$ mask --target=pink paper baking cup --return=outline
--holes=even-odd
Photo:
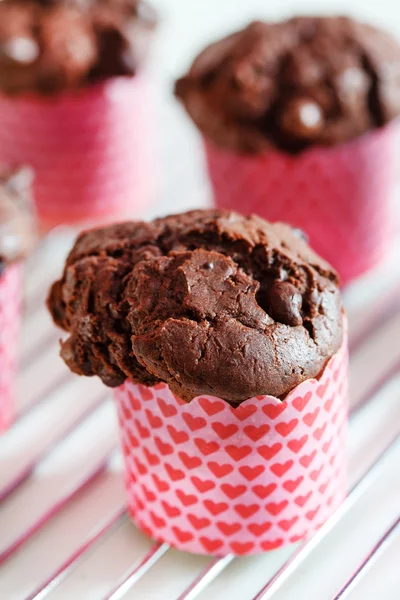
[[[19,265],[14,265],[6,268],[4,272],[0,275],[0,432],[11,424],[14,414],[14,397],[17,359],[18,339],[21,315],[21,269]]]
[[[346,493],[346,466],[347,382],[348,366],[347,347],[345,343],[340,351],[330,360],[320,378],[302,382],[283,402],[271,396],[253,397],[235,409],[221,399],[207,396],[198,397],[188,404],[176,397],[164,383],[149,388],[128,382],[115,391],[119,417],[124,458],[128,509],[136,525],[154,539],[165,542],[178,549],[194,553],[218,555],[245,555],[263,552],[306,538],[322,525],[343,500]]]
[[[148,88],[144,75],[131,78],[120,77],[78,92],[67,92],[51,98],[37,97],[11,97],[0,96],[0,164],[28,164],[35,168],[34,193],[38,217],[43,227],[48,228],[63,224],[100,223],[141,215],[154,196],[152,185],[154,169],[150,160],[151,146]]]
[[[398,182],[397,137],[399,124],[394,123],[367,134],[354,141],[332,148],[314,148],[295,156],[279,152],[270,152],[258,156],[240,155],[219,148],[209,141],[205,140],[206,155],[217,207],[256,213],[270,221],[284,221],[304,230],[307,234],[314,249],[337,269],[344,285],[382,261],[394,237],[393,216],[393,204],[395,187]]]

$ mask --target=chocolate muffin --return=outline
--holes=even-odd
[[[337,274],[310,249],[301,233],[284,224],[271,224],[255,216],[245,217],[230,211],[195,211],[148,222],[131,222],[92,230],[81,234],[67,259],[63,277],[52,286],[48,301],[48,307],[56,323],[70,335],[61,345],[61,355],[73,372],[88,376],[97,375],[110,387],[120,386],[126,379],[149,386],[165,381],[175,394],[188,402],[202,394],[217,396],[234,405],[256,395],[271,395],[282,398],[302,381],[319,375],[327,362],[341,345],[343,334],[343,316]]]
[[[26,168],[0,169],[0,275],[8,265],[24,257],[34,244],[35,239],[31,192],[32,172]]]
[[[187,75],[176,82],[176,94],[181,100],[195,123],[205,135],[219,146],[239,152],[259,153],[272,148],[296,153],[312,145],[332,146],[352,139],[397,117],[400,112],[400,45],[385,32],[345,17],[297,17],[284,22],[270,23],[254,22],[245,29],[209,46],[195,60]]]
[[[68,89],[75,89],[106,78],[121,75],[134,75],[142,61],[147,50],[148,38],[156,22],[155,12],[142,0],[5,0],[0,3],[0,90],[8,94],[19,94],[29,92],[49,94]]]

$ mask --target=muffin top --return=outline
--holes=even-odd
[[[0,90],[8,94],[18,94],[30,92],[49,94],[68,89],[74,89],[118,75],[134,75],[145,54],[149,35],[155,24],[155,12],[141,0],[2,0],[0,4]]]
[[[176,94],[182,101],[191,117],[203,133],[219,146],[239,152],[259,153],[271,149],[280,149],[290,153],[296,153],[312,145],[324,145],[329,146],[348,141],[374,128],[381,126],[400,114],[400,45],[386,33],[344,17],[300,17],[276,23],[254,22],[245,29],[209,46],[195,60],[187,75],[176,82]]]
[[[47,304],[56,323],[70,334],[61,346],[61,355],[72,371],[85,376],[97,375],[110,387],[118,386],[128,379],[148,386],[164,381],[177,396],[187,401],[204,394],[216,396],[236,405],[255,395],[271,395],[282,398],[303,380],[318,376],[328,360],[340,347],[343,335],[342,305],[336,272],[309,248],[301,232],[283,224],[271,224],[256,216],[245,217],[230,211],[195,211],[148,222],[130,222],[92,230],[81,234],[67,259],[63,277],[52,286]]]
[[[30,170],[26,168],[21,168],[12,170],[0,169],[0,275],[7,265],[25,256],[34,244],[35,238],[31,199],[31,188],[32,174]]]

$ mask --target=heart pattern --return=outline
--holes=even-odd
[[[20,324],[21,314],[21,267],[18,265],[13,265],[6,268],[4,272],[0,275],[0,383],[0,432],[10,425],[14,414],[14,389],[16,372],[17,352],[17,342]]]
[[[104,222],[130,216],[146,207],[154,196],[153,153],[151,124],[153,119],[151,104],[148,100],[149,90],[146,80],[140,76],[132,78],[116,78],[76,93],[65,92],[54,97],[51,102],[41,98],[9,97],[2,95],[0,99],[0,164],[30,164],[35,170],[34,195],[38,217],[46,226],[80,222]]]
[[[389,247],[394,235],[392,203],[397,182],[398,155],[396,138],[398,124],[392,123],[348,143],[329,148],[312,148],[295,157],[277,151],[253,156],[237,154],[217,147],[206,139],[204,141],[209,173],[213,187],[216,207],[242,212],[245,198],[246,211],[256,213],[270,221],[285,221],[305,231],[313,248],[339,271],[343,284],[360,275],[379,262]]]
[[[347,362],[347,339],[341,349],[328,363],[319,380],[307,380],[292,391],[284,402],[268,396],[249,399],[236,409],[218,398],[200,397],[187,404],[176,398],[164,383],[148,389],[128,382],[115,391],[126,467],[125,474],[129,512],[136,524],[154,538],[185,551],[207,554],[252,554],[276,548],[308,536],[328,518],[344,498],[346,485]]]

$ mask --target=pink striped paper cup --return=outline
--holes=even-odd
[[[20,327],[21,313],[21,268],[19,264],[8,266],[0,275],[0,432],[8,427],[11,423],[13,419],[15,410],[14,400],[17,361],[18,337]]]
[[[270,152],[256,156],[236,154],[219,148],[205,139],[206,156],[217,207],[255,213],[271,221],[285,221],[306,232],[315,251],[322,256],[337,269],[344,285],[379,263],[384,257],[394,237],[393,216],[393,203],[395,187],[398,182],[397,140],[398,124],[393,123],[385,127],[371,132],[349,143],[330,148],[312,148],[294,156],[281,152]]]
[[[63,93],[53,97],[12,97],[0,96],[0,163],[12,165],[19,164],[29,164],[35,169],[34,193],[37,213],[41,226],[46,229],[65,224],[98,224],[141,215],[153,199],[154,169],[150,161],[151,141],[148,86],[143,74],[130,78],[122,76],[79,91]]]
[[[329,362],[319,378],[305,381],[293,390],[284,401],[268,396],[251,398],[235,409],[217,397],[201,396],[188,404],[176,397],[164,383],[150,388],[128,382],[114,392],[118,408],[125,467],[125,480],[129,513],[139,528],[153,538],[184,551],[222,556],[227,554],[246,555],[263,552],[307,538],[325,522],[345,497],[347,472],[346,446],[348,358],[346,340],[341,349]]]

